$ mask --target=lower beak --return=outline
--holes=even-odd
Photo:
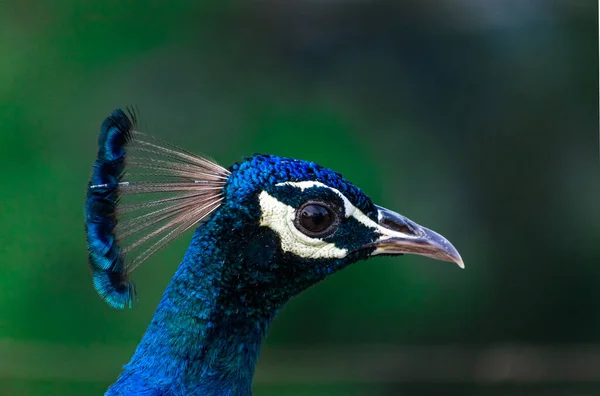
[[[457,250],[449,241],[439,234],[433,231],[421,226],[399,214],[384,208],[377,206],[380,237],[371,246],[376,247],[371,255],[387,255],[416,254],[444,261],[452,262],[456,263],[459,267],[464,268],[464,264],[460,255]]]

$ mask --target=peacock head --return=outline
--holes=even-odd
[[[239,290],[238,297],[260,299],[260,304],[274,305],[275,309],[291,297],[331,274],[357,261],[380,255],[416,254],[464,266],[458,251],[445,238],[397,213],[376,205],[362,190],[343,178],[341,174],[308,161],[258,154],[243,160],[226,169],[206,159],[156,140],[135,130],[135,117],[117,109],[104,123],[100,137],[100,148],[88,190],[86,217],[88,244],[96,289],[113,307],[122,307],[131,303],[134,292],[127,275],[144,260],[188,229],[205,220],[198,228],[187,257],[199,262],[205,255],[228,258],[218,261],[220,276],[233,290]],[[139,193],[152,196],[157,193],[172,194],[168,197],[123,206],[120,197]],[[123,172],[134,166],[152,173],[153,179],[149,181],[122,181]],[[125,255],[149,243],[146,247],[126,264]],[[129,214],[130,218],[116,225],[119,216]],[[141,158],[131,155],[135,147],[141,152]],[[212,238],[197,241],[209,233]]]
[[[397,213],[377,205],[359,188],[347,180],[339,173],[323,167],[313,162],[270,155],[257,154],[230,167],[231,172],[224,187],[222,207],[217,210],[231,213],[236,226],[230,227],[241,234],[235,247],[245,252],[248,265],[239,267],[241,279],[259,279],[278,288],[284,280],[290,294],[296,294],[327,276],[357,261],[380,255],[418,254],[440,260],[453,262],[464,268],[462,260],[458,252],[450,242],[439,234],[412,221]],[[260,250],[260,260],[253,259],[256,250]]]

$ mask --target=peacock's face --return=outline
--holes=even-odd
[[[236,207],[246,214],[246,222],[252,225],[241,242],[251,246],[259,245],[262,250],[271,250],[268,254],[261,253],[262,265],[243,266],[241,270],[251,272],[253,280],[257,270],[263,272],[262,283],[272,281],[273,285],[280,285],[283,276],[287,283],[296,285],[292,293],[298,292],[330,274],[356,261],[378,255],[418,254],[463,265],[461,257],[455,248],[442,236],[394,212],[375,205],[368,196],[338,173],[309,162],[267,155],[257,155],[233,166],[225,191],[225,202]]]

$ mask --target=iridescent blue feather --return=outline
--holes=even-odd
[[[118,192],[118,186],[124,171],[125,163],[126,145],[131,141],[132,131],[135,126],[136,116],[134,112],[130,110],[126,113],[118,108],[102,124],[98,142],[99,149],[88,186],[85,207],[85,220],[87,241],[89,253],[89,261],[93,274],[93,281],[95,289],[111,306],[116,308],[131,307],[132,302],[136,295],[134,284],[129,281],[121,249],[117,243],[114,230],[117,224],[116,210],[119,197]]]

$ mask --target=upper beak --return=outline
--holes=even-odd
[[[379,225],[378,230],[382,235],[371,246],[377,247],[372,254],[388,254],[392,255],[403,254],[416,254],[444,261],[452,262],[456,263],[459,267],[464,268],[464,264],[460,255],[457,250],[449,241],[439,234],[433,231],[421,226],[399,214],[384,208],[376,206],[378,211],[378,219]]]

